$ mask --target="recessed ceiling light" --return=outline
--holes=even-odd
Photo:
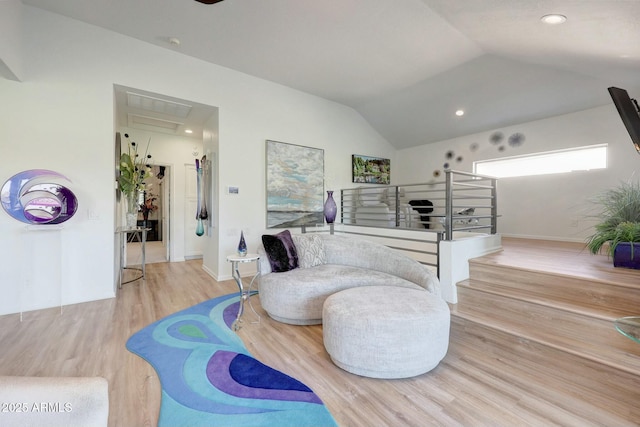
[[[190,134],[194,132],[190,129],[185,129],[185,133],[186,133]]]
[[[456,116],[463,116],[465,114],[464,110],[457,110],[455,113]]]
[[[566,16],[559,14],[548,14],[546,15],[545,15],[540,18],[542,22],[546,24],[553,25],[560,24],[566,22],[567,18]]]

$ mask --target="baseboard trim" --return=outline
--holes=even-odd
[[[502,237],[513,238],[517,238],[537,240],[543,240],[564,242],[579,243],[585,243],[585,239],[583,238],[557,237],[559,236],[546,236],[530,235],[518,234],[500,233]]]

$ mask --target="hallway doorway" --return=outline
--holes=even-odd
[[[138,212],[137,225],[147,227],[147,238],[145,246],[145,263],[170,262],[170,218],[170,199],[171,166],[152,165],[152,176],[146,179],[146,190],[141,198],[142,203]],[[127,265],[140,265],[142,260],[141,242],[131,241],[127,243]]]
[[[186,169],[184,165],[194,165],[195,159],[208,155],[214,157],[217,150],[218,138],[218,108],[136,88],[114,85],[115,119],[116,134],[130,134],[130,142],[140,143],[145,150],[149,147],[150,160],[154,167],[154,177],[165,175],[162,182],[153,182],[139,204],[150,203],[151,210],[146,221],[141,209],[137,218],[142,226],[144,220],[150,229],[146,246],[145,263],[169,261],[178,262],[193,258],[204,258],[205,239],[211,239],[212,259],[217,259],[214,253],[217,241],[210,225],[205,235],[198,238],[200,246],[198,252],[188,243],[195,235],[191,228],[195,209],[188,205],[188,189],[195,172]],[[141,263],[141,252],[133,242],[125,247],[125,259],[128,265]],[[116,201],[116,230],[124,221],[124,204],[117,192]],[[125,149],[116,139],[117,160],[120,152]],[[211,204],[212,219],[216,217],[216,204]],[[121,254],[115,252],[116,264]],[[214,200],[213,186],[209,199]]]

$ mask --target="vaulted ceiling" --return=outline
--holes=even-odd
[[[606,88],[612,85],[628,89],[632,96],[640,97],[640,0],[226,0],[210,5],[191,0],[21,0],[25,4],[45,9],[223,66],[354,107],[382,135],[397,148],[410,147],[604,105],[611,102]],[[539,18],[552,12],[567,16],[565,24],[544,25]],[[453,113],[460,109],[466,113],[459,117]]]

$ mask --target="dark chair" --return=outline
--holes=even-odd
[[[430,218],[427,214],[433,212],[433,203],[428,200],[410,200],[408,205],[411,205],[413,210],[417,211],[420,215],[421,222],[426,229],[430,229],[430,223],[429,225]]]

